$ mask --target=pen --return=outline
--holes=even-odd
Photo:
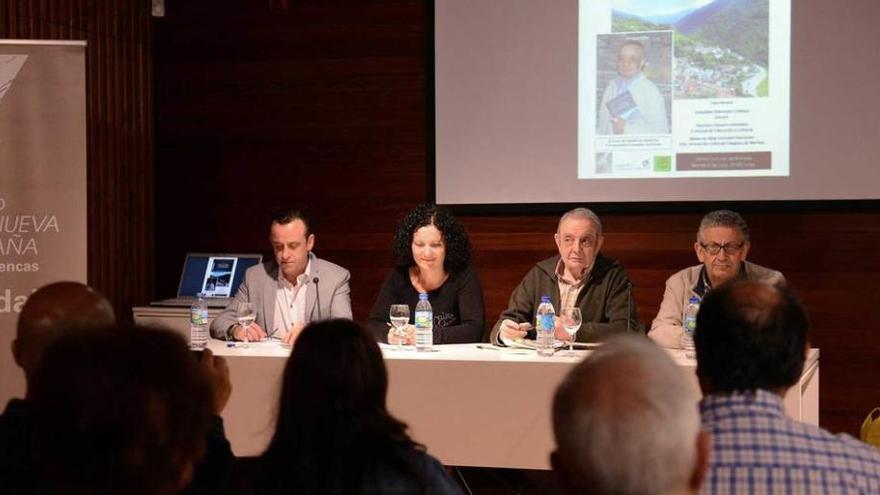
[[[500,348],[496,346],[486,345],[481,345],[479,344],[475,346],[479,349],[492,350],[500,350]]]

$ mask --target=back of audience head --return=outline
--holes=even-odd
[[[312,323],[304,329],[285,367],[275,434],[264,456],[269,462],[298,468],[292,473],[284,471],[285,482],[306,492],[321,492],[329,489],[325,483],[355,483],[363,464],[386,461],[394,457],[394,447],[419,448],[406,433],[406,425],[392,417],[386,408],[387,374],[381,352],[374,338],[360,325],[350,320],[336,319]],[[350,476],[352,480],[331,479],[335,476]],[[310,473],[305,479],[297,474]]]
[[[641,336],[623,335],[612,337],[599,349],[572,370],[557,390],[553,405],[553,425],[557,448],[550,459],[564,493],[629,494],[660,494],[697,492],[707,464],[709,445],[708,435],[701,431],[696,390],[687,380],[685,374],[660,348]]]
[[[60,337],[68,333],[93,328],[111,327],[115,322],[115,315],[111,304],[102,294],[79,282],[64,281],[49,284],[40,288],[31,295],[23,307],[18,320],[16,338],[12,344],[12,351],[16,362],[24,371],[29,383],[49,346]]]
[[[704,394],[719,393],[748,392],[761,389],[781,394],[797,382],[802,371],[808,345],[809,320],[801,303],[790,290],[761,283],[744,281],[725,284],[710,292],[703,300],[698,314],[695,341],[698,365],[697,372]]]
[[[155,494],[176,493],[188,483],[194,466],[204,453],[206,435],[212,411],[212,396],[209,384],[182,338],[169,331],[138,328],[111,328],[72,333],[62,336],[47,350],[44,362],[35,375],[32,398],[37,429],[36,444],[52,493],[104,493]]]

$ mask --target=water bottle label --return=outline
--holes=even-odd
[[[539,329],[546,331],[553,331],[554,325],[554,314],[546,314],[544,315],[540,315],[538,319]]]
[[[415,315],[414,321],[417,328],[432,328],[432,312],[424,312],[418,311]]]
[[[191,309],[191,323],[195,325],[199,325],[202,324],[202,313],[200,309],[196,307]]]
[[[692,317],[689,316],[685,318],[684,325],[685,330],[690,333],[693,333],[696,327],[696,319]]]

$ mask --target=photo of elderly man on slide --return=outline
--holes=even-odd
[[[616,74],[607,84],[599,104],[597,135],[609,135],[668,134],[670,130],[666,101],[658,86],[647,77],[644,72],[649,62],[645,45],[671,37],[670,32],[621,35],[600,35],[598,52],[599,68],[599,88],[603,80],[603,73],[608,74],[608,70],[603,71],[603,66],[609,67],[616,57]]]

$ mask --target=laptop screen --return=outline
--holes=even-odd
[[[177,297],[194,296],[200,292],[204,293],[206,297],[231,297],[235,295],[247,269],[261,262],[262,256],[258,255],[218,254],[196,254],[190,253],[186,258]]]

